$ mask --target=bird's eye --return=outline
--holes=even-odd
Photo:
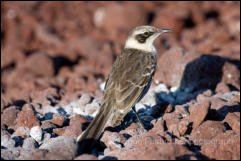
[[[148,36],[150,34],[148,32],[144,32],[144,36]]]

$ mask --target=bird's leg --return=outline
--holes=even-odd
[[[137,113],[135,109],[135,107],[132,107],[133,110],[139,122],[138,122],[140,126],[144,129],[145,129],[145,127],[143,123]]]

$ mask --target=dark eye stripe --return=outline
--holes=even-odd
[[[154,34],[154,32],[144,32],[146,33],[136,35],[136,37],[135,37],[138,42],[141,43],[145,43],[147,38]]]

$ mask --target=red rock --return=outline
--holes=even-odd
[[[232,99],[232,101],[240,103],[240,93],[239,93],[235,95]]]
[[[180,135],[178,129],[178,124],[180,120],[180,115],[176,113],[165,113],[163,117],[164,121],[165,119],[166,126],[168,130],[169,131],[173,133],[175,135],[179,137]]]
[[[144,132],[146,131],[136,123],[132,123],[131,125],[126,128],[126,129],[121,131],[120,133],[123,134],[128,134],[132,136],[137,135],[139,135],[143,133]]]
[[[151,123],[152,123],[154,127],[149,131],[151,132],[157,132],[155,133],[162,131],[164,131],[164,120],[160,119],[158,120],[152,120]]]
[[[198,103],[202,103],[202,102],[207,100],[209,97],[208,97],[203,94],[198,94],[198,97],[197,95],[196,99]],[[195,108],[191,108],[189,109],[190,111],[194,109]],[[193,107],[193,105],[190,106]]]
[[[96,156],[88,154],[83,154],[79,156],[74,159],[75,160],[98,160],[98,158]]]
[[[23,52],[12,47],[7,47],[7,46],[3,48],[1,48],[1,68],[5,67],[9,65],[11,65],[11,63],[17,62],[24,59],[25,57]]]
[[[53,129],[53,133],[59,136],[62,136],[65,131],[67,127],[62,127],[64,128],[57,128]]]
[[[53,76],[55,71],[54,70],[54,66],[51,60],[46,54],[42,53],[36,53],[34,54],[33,54],[27,59],[26,64],[27,69],[37,76],[45,76],[49,77]]]
[[[112,156],[116,157],[121,160],[129,159],[133,159],[156,160],[160,160],[158,159],[165,160],[172,160],[180,157],[181,158],[185,158],[184,156],[186,155],[191,156],[194,158],[193,152],[189,151],[188,149],[181,145],[173,144],[167,144],[160,142],[159,143],[155,141],[153,142],[152,138],[150,138],[150,142],[146,141],[147,145],[146,143],[145,146],[137,146],[134,148],[130,149],[126,148],[115,151],[105,151],[105,155]],[[131,149],[131,154],[130,152]]]
[[[239,2],[235,2],[235,3],[227,5],[228,4],[224,5],[221,9],[220,7],[220,18],[222,22],[223,23],[227,26],[228,30],[232,35],[236,35],[237,36],[240,32],[240,21],[235,17],[240,17],[239,7],[233,7],[237,5],[237,6],[241,4]]]
[[[165,120],[167,128],[172,125],[175,124],[177,124],[180,120],[179,121],[180,117],[179,114],[175,113],[165,113],[163,116],[163,120]]]
[[[35,115],[33,109],[32,111],[32,107],[28,104],[26,104],[22,107],[22,111],[19,112],[17,116],[17,127],[25,126],[26,127],[31,128],[35,126],[40,126],[40,125],[39,121]]]
[[[51,103],[56,103],[56,99],[60,97],[59,96],[57,92],[57,89],[55,88],[49,87],[51,88],[47,88],[43,90],[32,92],[30,93],[30,97],[32,101],[32,104],[37,103],[37,104],[41,104],[42,106],[51,105]]]
[[[50,122],[50,120],[43,120],[45,121],[41,121],[41,128],[46,131],[50,131],[58,126],[56,126],[56,125]]]
[[[16,118],[19,112],[19,108],[16,106],[11,106],[7,108],[6,108],[1,115],[1,126],[5,124],[6,126],[7,124],[8,128],[13,129],[17,128],[16,127],[17,122]]]
[[[165,113],[170,113],[173,109],[173,107],[170,103],[165,110]]]
[[[68,136],[73,138],[76,139],[82,132],[82,124],[88,122],[83,116],[79,115],[76,115],[70,118],[70,124],[65,130],[62,135],[64,136]]]
[[[213,97],[210,99],[211,103],[211,109],[214,109],[217,113],[217,117],[221,120],[223,120],[226,116],[227,114],[231,112],[231,113],[237,111],[240,107],[236,104],[238,103],[234,101],[230,101],[235,97],[230,93],[227,93],[226,96],[222,95],[215,97]],[[225,98],[226,97],[228,96],[232,98]],[[222,98],[223,96],[224,98]]]
[[[238,117],[235,113],[230,113],[228,114],[227,115],[224,120],[224,122],[226,122],[230,125],[232,129],[235,133],[240,135],[240,112]]]
[[[210,100],[211,102],[211,109],[219,110],[220,109],[225,106],[229,106],[231,104],[229,102],[225,101],[218,97],[214,97]]]
[[[61,127],[62,126],[63,126],[65,119],[65,117],[61,114],[56,113],[53,115],[53,119],[49,121],[52,122],[54,124],[55,124]]]
[[[180,135],[183,136],[185,135],[188,129],[189,121],[184,119],[185,120],[183,120],[178,123],[178,128],[177,126]]]
[[[211,140],[216,136],[219,134],[223,133],[225,131],[225,127],[224,126],[221,122],[215,121],[208,121],[210,120],[203,122],[199,127],[194,130],[192,130],[191,135],[191,139],[194,143],[196,145],[202,145],[207,143]]]
[[[216,89],[215,88],[216,93],[226,93],[230,92],[230,89],[229,88],[225,83],[221,82],[219,84],[218,82]]]
[[[192,145],[191,141],[186,138],[183,136],[179,138],[175,138],[175,144],[182,145],[186,146],[184,145],[190,145],[191,146]]]
[[[221,133],[216,136],[209,142],[205,144],[201,147],[201,153],[210,158],[210,159],[221,160],[236,160],[240,159],[240,135],[238,135],[232,131],[226,131],[225,133]]]
[[[212,91],[210,89],[206,89],[208,90],[205,90],[202,94],[207,97],[211,97],[212,95]]]
[[[124,143],[126,139],[124,138],[125,137],[116,132],[105,131],[103,134],[102,138],[101,136],[101,141],[104,142],[108,149],[109,148],[111,150],[121,149],[122,147],[121,143],[122,144],[124,144]]]
[[[202,103],[197,103],[199,104],[194,105],[194,107],[189,107],[192,109],[191,113],[189,117],[189,122],[192,122],[193,124],[193,129],[196,129],[204,120],[207,115],[210,108],[210,103],[207,99],[207,101],[203,101]]]
[[[240,90],[240,70],[233,64],[225,62],[223,66],[222,75],[223,76],[222,79],[226,84],[229,84],[233,86],[239,90]]]
[[[175,108],[174,112],[177,114],[178,114],[185,118],[185,117],[189,116],[189,115],[185,107],[181,105],[176,105]]]
[[[161,55],[158,59],[158,69],[155,74],[154,79],[159,80],[159,81],[164,83],[165,85],[173,87],[174,86],[179,86],[181,82],[183,75],[184,70],[187,63],[199,57],[200,55],[200,53],[195,53],[192,51],[187,51],[182,48],[178,47],[180,48],[172,48],[167,51]],[[172,68],[169,67],[172,66]]]
[[[157,15],[155,19],[154,20],[153,25],[159,28],[167,29],[171,29],[172,30],[178,34],[182,31],[184,24],[184,23],[181,19],[177,19],[179,18],[172,16],[174,15],[167,15],[163,14],[162,10],[161,9],[159,14],[158,12]]]
[[[23,138],[28,138],[30,135],[30,129],[27,127],[18,127],[12,136],[12,137],[15,136],[21,136]]]
[[[110,38],[119,41],[117,40],[121,40],[123,41],[126,37],[129,30],[139,25],[145,24],[146,11],[145,10],[140,4],[130,5],[125,5],[117,3],[114,3],[109,5],[104,8],[104,15],[102,23],[101,22],[100,27],[103,27],[108,34]],[[136,15],[134,16],[129,16],[131,15]],[[115,19],[112,18],[115,17]]]

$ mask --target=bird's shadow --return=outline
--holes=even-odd
[[[226,62],[227,62],[233,65],[240,71],[240,60],[236,60],[223,57],[215,55],[210,55],[204,54],[198,58],[188,63],[185,68],[178,89],[174,92],[170,92],[168,93],[164,92],[156,93],[156,102],[161,102],[166,101],[173,105],[181,105],[186,103],[194,99],[201,93],[202,93],[207,90],[211,90],[213,94],[215,94],[215,90],[218,84],[222,81],[223,75],[223,67]],[[235,87],[231,84],[227,84],[230,88],[231,90],[235,90],[239,91],[239,89]],[[175,99],[169,100],[171,99],[166,99],[170,96]]]

